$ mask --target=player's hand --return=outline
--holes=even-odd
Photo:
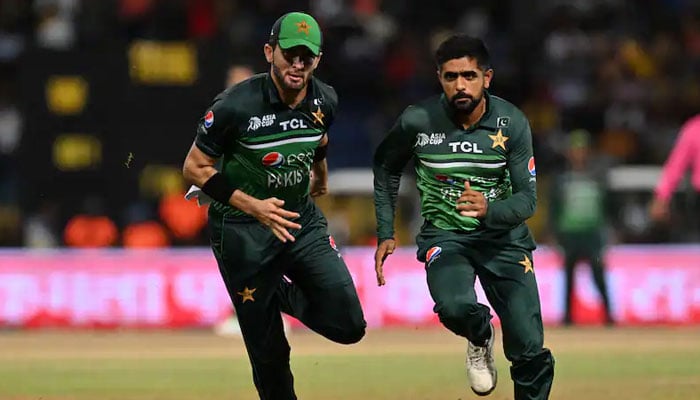
[[[456,207],[462,216],[476,218],[483,218],[486,214],[488,206],[488,202],[481,192],[471,189],[469,182],[465,180],[464,186],[464,190],[459,198],[458,198]]]
[[[375,269],[378,287],[385,285],[385,280],[383,274],[383,264],[386,258],[394,252],[396,245],[396,241],[393,239],[386,239],[379,244],[375,253]]]
[[[658,222],[667,221],[670,217],[670,211],[669,202],[667,201],[656,198],[654,198],[651,203],[649,207],[649,215],[653,221]]]
[[[312,173],[312,177],[310,191],[310,197],[316,197],[328,194],[328,183],[327,178],[325,179],[319,177],[315,177]]]
[[[277,198],[273,197],[268,199],[260,200],[255,203],[250,214],[256,218],[259,222],[268,227],[279,240],[286,243],[288,240],[294,242],[295,240],[294,236],[289,233],[288,229],[301,229],[301,225],[290,220],[301,217],[298,213],[286,210],[282,208],[285,202]]]

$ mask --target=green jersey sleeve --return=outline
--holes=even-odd
[[[200,150],[211,157],[218,158],[222,156],[227,148],[232,144],[235,137],[234,121],[235,111],[224,92],[215,98],[212,104],[206,111],[198,122],[195,143]]]
[[[522,127],[512,138],[512,145],[507,157],[507,167],[512,187],[512,195],[507,198],[493,201],[489,203],[486,216],[484,220],[486,227],[494,229],[507,229],[522,223],[533,215],[536,207],[536,173],[533,152],[531,129],[527,120],[523,115]]]
[[[380,144],[375,152],[373,165],[374,183],[374,199],[377,224],[377,236],[379,242],[394,237],[394,225],[395,209],[402,171],[413,155],[413,148],[415,141],[415,131],[407,126],[406,115],[411,107],[409,107],[397,120],[385,138]]]

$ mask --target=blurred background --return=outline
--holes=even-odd
[[[540,244],[553,240],[547,214],[552,175],[565,164],[567,135],[578,128],[590,131],[594,165],[605,172],[605,190],[610,197],[606,211],[610,239],[615,243],[679,242],[698,241],[695,196],[682,185],[675,198],[670,224],[653,225],[646,211],[660,168],[686,119],[700,111],[700,19],[697,0],[644,1],[620,0],[563,1],[472,1],[444,0],[438,8],[424,1],[385,0],[247,1],[225,0],[1,0],[0,11],[0,246],[41,247],[84,246],[178,246],[207,245],[205,213],[180,199],[186,188],[180,174],[181,163],[194,137],[195,123],[214,96],[230,82],[267,69],[261,49],[273,21],[286,11],[303,8],[318,18],[325,32],[324,55],[317,76],[332,84],[340,94],[341,110],[331,132],[329,162],[333,195],[321,200],[339,244],[362,245],[373,241],[370,164],[374,148],[406,105],[439,91],[432,56],[437,43],[454,30],[482,37],[490,48],[496,73],[492,92],[520,106],[531,120],[535,144],[540,204],[530,224]],[[409,246],[420,222],[415,194],[409,190],[400,207],[399,240]]]
[[[554,397],[574,400],[631,398],[668,400],[697,398],[700,379],[700,244],[700,196],[684,175],[670,199],[669,213],[651,213],[655,188],[683,125],[700,111],[700,0],[245,0],[0,0],[0,350],[0,397],[10,399],[190,399],[208,397],[255,398],[241,338],[234,345],[212,334],[240,335],[228,297],[208,245],[205,209],[185,200],[181,166],[195,135],[196,123],[215,96],[227,86],[269,69],[261,51],[274,21],[285,12],[300,10],[314,14],[324,30],[325,44],[317,76],[337,88],[341,106],[329,136],[330,195],[317,200],[354,279],[371,329],[366,339],[346,351],[306,332],[297,321],[286,319],[300,391],[307,399],[407,399],[464,398],[463,341],[440,327],[425,282],[423,266],[416,261],[413,237],[422,223],[411,165],[406,170],[398,204],[397,235],[400,248],[386,263],[387,286],[376,287],[373,255],[375,247],[371,162],[373,151],[405,106],[439,92],[433,60],[434,48],[453,31],[482,37],[490,49],[495,76],[490,92],[519,105],[531,122],[537,163],[538,209],[528,223],[539,244],[534,259],[548,343],[558,360]],[[493,396],[506,400],[512,387],[505,378]],[[617,326],[621,329],[557,328],[573,324]],[[500,374],[508,376],[507,364],[498,349]],[[686,161],[700,163],[697,152]],[[477,284],[479,301],[487,301]]]
[[[273,22],[289,10],[307,10],[319,20],[324,31],[323,57],[316,75],[337,88],[341,108],[330,133],[329,161],[331,194],[317,200],[327,215],[330,230],[339,246],[363,248],[370,253],[375,241],[371,164],[373,151],[405,106],[440,91],[432,58],[437,45],[453,31],[482,37],[490,48],[495,75],[491,92],[518,105],[531,121],[538,175],[538,209],[528,223],[541,247],[540,260],[551,252],[553,270],[582,261],[605,269],[604,259],[625,246],[687,245],[696,252],[700,233],[700,198],[687,177],[682,179],[670,200],[670,214],[653,220],[649,211],[662,168],[685,122],[700,111],[700,0],[480,1],[443,0],[437,8],[430,2],[407,0],[255,0],[0,0],[0,246],[20,250],[13,263],[23,269],[30,249],[104,248],[197,249],[207,251],[206,209],[182,198],[188,187],[181,176],[181,165],[194,137],[196,123],[215,96],[226,87],[269,68],[261,51]],[[397,212],[397,238],[400,245],[410,249],[422,221],[411,165],[407,166]],[[568,276],[559,287],[574,287]],[[569,244],[595,243],[583,249]]]

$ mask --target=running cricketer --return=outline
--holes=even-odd
[[[263,53],[271,66],[269,73],[256,75],[226,90],[216,97],[199,122],[196,138],[184,162],[183,173],[186,179],[215,200],[210,207],[211,245],[223,279],[236,311],[252,367],[253,379],[261,400],[296,400],[289,361],[290,348],[284,333],[280,310],[295,317],[316,332],[335,342],[346,344],[357,343],[364,335],[366,325],[356,290],[348,270],[332,238],[328,233],[326,219],[310,198],[327,193],[327,165],[325,159],[329,128],[333,122],[338,100],[334,89],[312,76],[321,58],[322,33],[315,19],[305,13],[292,12],[277,19]],[[221,173],[214,166],[220,157],[223,161]]]
[[[494,331],[490,309],[477,301],[474,285],[477,276],[501,323],[505,355],[510,362],[516,400],[548,399],[553,379],[554,360],[549,350],[543,347],[543,326],[532,255],[535,243],[524,221],[534,214],[536,202],[535,167],[529,123],[518,107],[487,92],[494,74],[485,45],[479,39],[458,35],[449,38],[440,45],[436,53],[438,78],[444,93],[407,108],[402,114],[376,151],[374,162],[374,190],[378,236],[375,264],[378,285],[384,285],[383,262],[394,250],[394,210],[402,171],[409,160],[414,159],[424,223],[417,238],[417,258],[425,264],[429,289],[435,304],[434,309],[443,325],[452,332],[467,339],[467,373],[473,391],[479,395],[488,395],[494,390],[497,380],[493,357]]]

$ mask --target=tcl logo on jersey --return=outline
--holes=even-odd
[[[286,131],[290,129],[303,129],[308,128],[305,121],[302,119],[292,118],[292,119],[285,121],[278,122],[283,131]]]
[[[278,167],[282,165],[285,161],[285,157],[281,153],[277,152],[271,152],[264,155],[261,161],[264,166],[269,167]]]
[[[204,118],[204,124],[205,128],[209,128],[213,125],[214,119],[214,115],[213,111],[209,110],[206,114]]]
[[[479,148],[477,143],[468,142],[464,141],[465,142],[452,142],[448,143],[453,153],[456,152],[472,153],[476,153],[480,154],[483,153],[483,150]]]

